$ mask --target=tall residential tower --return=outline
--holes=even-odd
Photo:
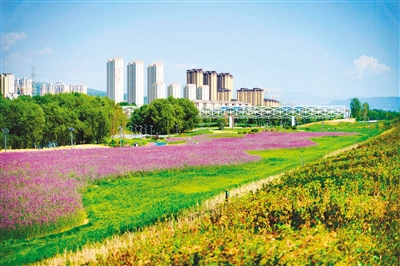
[[[148,66],[148,73],[147,86],[148,92],[147,90],[148,104],[149,104],[154,100],[160,97],[163,94],[159,92],[161,92],[164,85],[164,97],[165,99],[165,85],[159,84],[155,85],[157,86],[152,86],[156,83],[159,83],[164,82],[164,68],[163,63],[156,63]],[[153,91],[153,90],[157,90],[158,91]]]
[[[123,92],[124,94],[123,85],[123,59],[121,58],[112,58],[114,59],[110,59],[107,63],[107,96],[111,99],[115,101],[116,103],[123,102]]]
[[[127,69],[127,102],[130,104],[134,103],[138,106],[140,106],[144,104],[144,66],[143,61],[133,61],[128,64]]]

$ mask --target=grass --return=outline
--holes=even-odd
[[[137,230],[169,216],[176,215],[182,210],[204,201],[222,192],[226,189],[231,189],[252,181],[261,179],[301,166],[300,157],[306,163],[316,160],[333,151],[355,143],[366,138],[365,134],[340,137],[323,137],[313,140],[319,144],[316,146],[298,149],[281,149],[265,151],[249,152],[262,157],[262,161],[238,165],[224,166],[192,167],[147,173],[143,176],[135,174],[113,179],[103,179],[88,187],[83,193],[83,200],[89,223],[72,229],[68,231],[36,239],[11,240],[3,241],[0,246],[1,254],[0,264],[18,264],[34,262],[62,253],[66,250],[73,251],[77,250],[89,243],[100,242],[113,235]]]

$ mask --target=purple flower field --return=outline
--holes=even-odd
[[[9,152],[1,154],[0,171],[1,182],[0,193],[0,230],[9,230],[56,222],[59,218],[69,216],[78,210],[83,208],[79,189],[89,182],[102,177],[123,175],[132,172],[160,169],[181,168],[187,166],[221,165],[238,164],[260,160],[260,157],[249,155],[245,150],[261,150],[281,148],[303,147],[315,145],[309,138],[324,136],[342,135],[347,134],[330,132],[322,133],[303,132],[291,133],[274,133],[262,132],[262,133],[247,135],[242,138],[209,138],[205,135],[192,137],[198,144],[190,140],[185,145],[158,146],[150,145],[142,147],[107,148],[99,148],[37,151],[27,152]]]

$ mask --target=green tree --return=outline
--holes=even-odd
[[[146,113],[151,122],[151,124],[155,127],[155,131],[159,132],[161,134],[167,134],[172,133],[176,125],[179,121],[175,114],[174,106],[166,99],[155,99],[149,106]]]
[[[361,107],[361,104],[358,98],[352,98],[350,103],[351,115],[353,118],[358,119],[359,119]]]
[[[29,97],[30,99],[23,97],[19,97],[16,99],[11,101],[9,112],[6,116],[6,118],[9,124],[8,128],[10,132],[10,146],[17,149],[22,148],[32,148],[36,145],[39,145],[42,141],[45,122],[44,113],[41,107],[34,101]]]
[[[362,109],[361,111],[364,121],[366,121],[369,116],[369,104],[366,102],[365,101],[362,105]]]
[[[168,100],[174,107],[174,113],[178,121],[177,122],[181,131],[186,131],[194,129],[196,126],[201,120],[200,118],[198,109],[196,107],[193,102],[188,99],[184,98],[176,98],[176,99],[170,96],[169,98],[168,96]]]

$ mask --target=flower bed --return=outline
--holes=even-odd
[[[212,139],[205,136],[196,136],[192,138],[199,144],[195,144],[190,140],[188,145],[129,147],[119,148],[76,149],[11,153],[3,153],[2,156],[0,177],[2,182],[0,189],[0,231],[13,230],[57,222],[61,218],[69,217],[83,208],[79,189],[92,180],[109,176],[118,176],[138,171],[149,171],[158,169],[181,168],[187,166],[199,166],[237,164],[260,160],[260,157],[249,155],[245,150],[262,150],[280,148],[303,147],[315,145],[309,138],[323,136],[342,135],[347,133],[271,133],[263,132],[258,134],[247,135],[242,138],[230,138]]]

